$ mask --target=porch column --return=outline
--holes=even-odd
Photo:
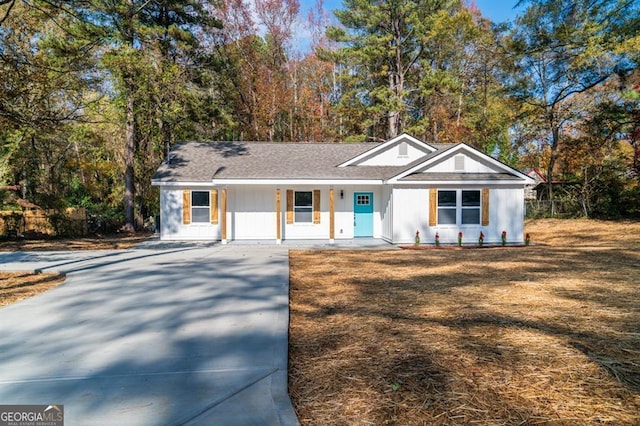
[[[221,230],[221,243],[226,245],[227,241],[227,189],[223,188],[221,191],[221,218],[220,222]]]
[[[276,188],[276,206],[275,210],[276,216],[276,244],[282,244],[281,215],[281,190]]]
[[[334,243],[335,237],[335,212],[334,193],[334,189],[329,189],[329,228],[330,243]]]

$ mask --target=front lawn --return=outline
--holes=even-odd
[[[640,223],[581,220],[540,220],[526,223],[535,245],[523,248],[495,248],[480,250],[365,251],[293,251],[290,257],[291,308],[289,390],[302,425],[396,424],[401,425],[474,424],[640,424]]]
[[[50,289],[64,282],[66,276],[54,273],[46,273],[38,274],[14,272],[0,272],[0,307],[11,304],[23,299],[34,296]]]

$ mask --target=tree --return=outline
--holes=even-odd
[[[362,0],[353,0],[345,3],[346,10],[335,12],[343,27],[329,27],[328,37],[342,46],[331,55],[326,55],[343,70],[340,77],[343,89],[337,109],[344,119],[349,133],[361,133],[360,139],[369,138],[376,140],[394,137],[401,131],[409,131],[435,142],[465,141],[482,149],[495,150],[498,145],[502,155],[509,156],[507,130],[511,114],[503,99],[503,87],[499,78],[502,56],[498,46],[496,34],[474,6],[467,6],[460,1],[444,1],[424,0],[416,2],[385,1],[372,3]]]
[[[206,2],[186,0],[177,2],[161,1],[126,0],[122,2],[108,2],[81,4],[79,10],[93,26],[93,34],[101,35],[103,42],[102,64],[108,72],[121,104],[124,136],[123,160],[124,164],[124,194],[125,230],[133,231],[141,221],[144,198],[136,197],[138,191],[148,186],[149,173],[143,173],[144,183],[136,179],[136,170],[146,158],[161,158],[171,142],[173,126],[171,110],[177,94],[185,90],[190,79],[179,69],[188,65],[198,44],[195,33],[204,27],[215,24],[205,9]],[[162,139],[152,141],[142,135],[142,125],[152,121],[159,125]]]
[[[407,117],[406,101],[408,92],[408,80],[412,75],[424,49],[421,38],[425,31],[425,24],[431,15],[441,10],[452,7],[454,1],[422,0],[415,2],[387,1],[371,3],[365,0],[348,0],[344,2],[345,9],[334,12],[343,27],[329,27],[328,32],[329,38],[344,45],[337,53],[338,62],[345,62],[350,69],[348,73],[350,90],[345,95],[342,103],[361,104],[372,118],[368,125],[370,129],[383,122],[386,126],[385,138],[395,137],[401,130],[405,124]],[[378,135],[373,133],[368,136],[377,139]]]
[[[580,112],[574,101],[576,95],[587,92],[616,75],[625,75],[635,66],[628,55],[618,50],[618,46],[637,34],[638,16],[637,2],[613,0],[583,1],[563,0],[521,1],[530,5],[527,11],[518,18],[512,34],[512,42],[510,49],[516,56],[517,72],[513,81],[512,91],[516,99],[526,105],[529,113],[536,117],[531,122],[537,130],[537,137],[547,145],[550,153],[546,168],[548,183],[553,181],[563,129],[567,124],[580,118]],[[548,198],[553,200],[553,185],[548,185]]]
[[[254,18],[249,12],[253,5],[242,0],[233,0],[220,3],[216,17],[226,24],[216,33],[212,47],[212,61],[216,66],[217,75],[212,77],[218,97],[225,99],[224,124],[223,134],[231,138],[275,141],[297,140],[300,136],[296,129],[296,114],[300,111],[299,94],[298,63],[292,59],[290,44],[293,26],[299,7],[297,0],[278,1],[270,0],[256,0],[252,3],[257,12]]]
[[[0,179],[16,184],[21,183],[24,191],[23,195],[44,207],[57,208],[62,206],[66,177],[73,172],[67,168],[68,161],[73,155],[73,145],[68,139],[73,123],[83,119],[84,112],[97,98],[87,95],[87,89],[96,86],[95,74],[86,71],[94,64],[91,53],[92,44],[74,36],[83,26],[61,7],[46,11],[16,3],[10,13],[5,15],[0,30],[0,72],[3,77],[0,86],[0,156],[2,167]]]

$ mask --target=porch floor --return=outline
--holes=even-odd
[[[333,250],[337,249],[350,250],[390,250],[399,249],[399,247],[381,239],[371,238],[353,238],[355,239],[335,240],[332,244],[328,239],[305,240],[282,240],[281,246],[292,249],[318,249]],[[247,245],[270,246],[277,245],[275,240],[232,240],[227,242],[227,245]]]

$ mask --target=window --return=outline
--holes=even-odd
[[[294,221],[297,223],[313,223],[313,195],[312,191],[296,191],[294,195]]]
[[[462,199],[461,222],[463,224],[473,224],[475,225],[480,224],[480,191],[474,190],[462,190]]]
[[[359,205],[369,205],[370,203],[370,195],[368,194],[358,194],[356,198],[356,204]]]
[[[457,191],[438,191],[438,224],[456,224]]]
[[[209,223],[210,219],[210,191],[191,191],[192,205],[192,212],[191,223]]]
[[[437,207],[437,223],[440,225],[453,225],[457,224],[466,225],[479,225],[481,216],[481,191],[477,190],[438,190]]]

